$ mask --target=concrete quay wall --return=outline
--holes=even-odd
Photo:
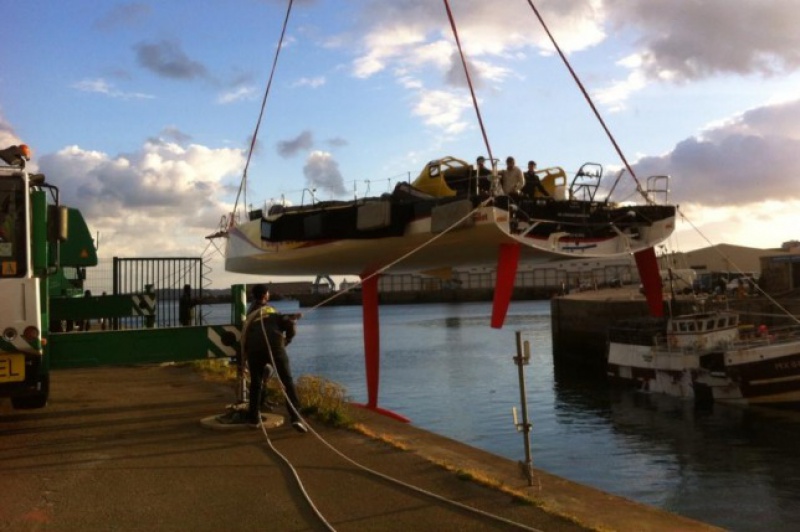
[[[403,291],[379,292],[379,304],[385,305],[394,304],[448,303],[492,301],[494,293],[493,288],[480,288],[468,289],[459,288],[424,291]],[[361,305],[362,301],[360,290],[357,290],[338,295],[334,299],[334,294],[298,294],[293,296],[299,303],[300,307],[312,307],[323,302],[327,305]],[[541,300],[550,298],[557,289],[551,287],[516,287],[512,295],[512,300]]]

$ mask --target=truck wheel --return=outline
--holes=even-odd
[[[11,402],[14,409],[37,409],[45,407],[48,401],[49,393],[49,375],[44,377],[40,381],[40,390],[36,392],[32,395],[28,395],[19,397],[12,397]]]

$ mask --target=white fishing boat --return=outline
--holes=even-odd
[[[738,313],[730,311],[714,311],[661,319],[656,318],[631,320],[620,323],[609,331],[608,360],[607,372],[611,379],[631,384],[644,391],[695,400],[701,403],[720,402],[744,405],[763,405],[793,408],[800,407],[800,325],[769,329],[765,326],[744,326],[740,324]]]

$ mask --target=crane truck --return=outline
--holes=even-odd
[[[111,330],[75,332],[63,325],[72,319],[113,318],[136,315],[142,311],[141,295],[152,302],[152,293],[90,296],[83,291],[87,268],[98,264],[95,246],[86,222],[79,210],[60,205],[59,188],[48,182],[43,174],[29,172],[25,167],[31,156],[28,146],[22,144],[0,149],[0,399],[9,398],[15,409],[44,408],[49,398],[51,369],[127,364],[175,362],[212,358],[236,359],[244,310],[244,285],[233,285],[232,325],[154,326],[155,318],[151,315],[146,328],[115,328]],[[150,302],[148,312],[155,313],[155,304]]]
[[[69,237],[69,226],[70,216],[69,209],[59,204],[59,188],[47,183],[44,174],[34,174],[26,171],[26,163],[30,158],[30,149],[24,144],[0,150],[0,158],[5,165],[0,165],[0,302],[0,397],[10,397],[14,408],[42,408],[47,402],[49,391],[48,337],[49,333],[48,305],[51,280],[64,275],[60,266],[60,247]],[[93,246],[88,246],[87,265],[97,261]]]

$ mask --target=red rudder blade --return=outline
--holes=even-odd
[[[493,305],[491,323],[491,328],[502,328],[507,312],[513,292],[514,285],[518,264],[520,252],[520,248],[519,244],[501,244],[499,249],[496,281],[493,301]]]
[[[645,296],[647,301],[651,316],[660,317],[664,316],[662,292],[663,288],[654,248],[648,248],[634,254],[639,274],[642,281]]]

